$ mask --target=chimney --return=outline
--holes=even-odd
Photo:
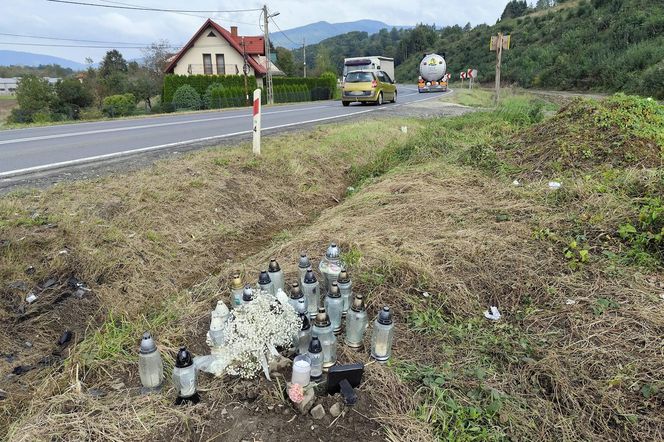
[[[231,34],[234,39],[237,39],[238,35],[238,30],[237,26],[231,26]]]

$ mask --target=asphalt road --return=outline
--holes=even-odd
[[[70,124],[0,131],[0,179],[41,171],[61,168],[73,165],[96,162],[127,155],[192,144],[213,144],[216,140],[242,136],[251,132],[252,126],[251,108],[244,108],[214,112],[173,114],[154,117]],[[345,118],[350,118],[354,115],[396,109],[404,104],[438,98],[443,94],[418,94],[416,86],[400,84],[397,104],[386,104],[382,106],[363,106],[357,103],[345,108],[340,102],[328,101],[302,103],[264,107],[262,114],[262,127],[264,132],[272,133],[284,129],[312,123],[332,121]]]

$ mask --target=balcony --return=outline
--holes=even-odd
[[[190,75],[240,75],[244,72],[242,71],[243,66],[238,64],[227,64],[219,65],[215,64],[211,65],[206,65],[202,63],[200,64],[187,64],[187,73]]]

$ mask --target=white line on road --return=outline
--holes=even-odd
[[[122,156],[190,144],[227,138],[252,133],[251,129],[237,132],[170,143],[106,154],[48,164],[3,172],[0,172],[0,178],[5,179],[18,175],[50,169],[54,169],[66,166],[78,165],[91,162],[110,159]],[[392,107],[395,107],[412,103],[434,99],[441,95],[433,95],[433,96],[385,107],[376,108],[340,115],[309,120],[285,124],[263,128],[263,130],[270,130],[291,127],[299,125],[319,122],[342,118],[381,110],[388,110]],[[151,125],[148,127],[153,127],[156,125]],[[449,90],[450,93],[454,91]]]
[[[77,136],[116,132],[141,129],[196,123],[241,118],[246,118],[251,115],[248,112],[247,114],[219,117],[201,119],[150,124],[135,126],[131,126],[116,128],[102,129],[79,132],[38,136],[14,139],[0,141],[0,145],[33,141],[53,139]],[[315,109],[320,109],[320,107],[306,107],[308,108],[291,109],[264,113],[264,115],[270,115],[284,113],[310,110]]]
[[[129,150],[107,154],[94,156],[31,167],[4,172],[0,172],[0,178],[7,178],[28,173],[58,168],[66,166],[78,165],[90,162],[109,159],[126,155],[145,152],[172,147],[232,137],[251,133],[251,130],[237,132],[170,143]],[[375,108],[342,115],[321,118],[262,128],[268,130],[283,128],[341,118],[375,111],[381,109],[388,109],[386,108]]]

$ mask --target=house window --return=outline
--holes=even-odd
[[[224,54],[216,54],[216,58],[217,72],[218,75],[226,75]]]
[[[207,36],[208,37],[216,37],[216,36],[211,30]]]
[[[203,62],[204,74],[207,75],[212,75],[213,73],[211,54],[203,54]]]

